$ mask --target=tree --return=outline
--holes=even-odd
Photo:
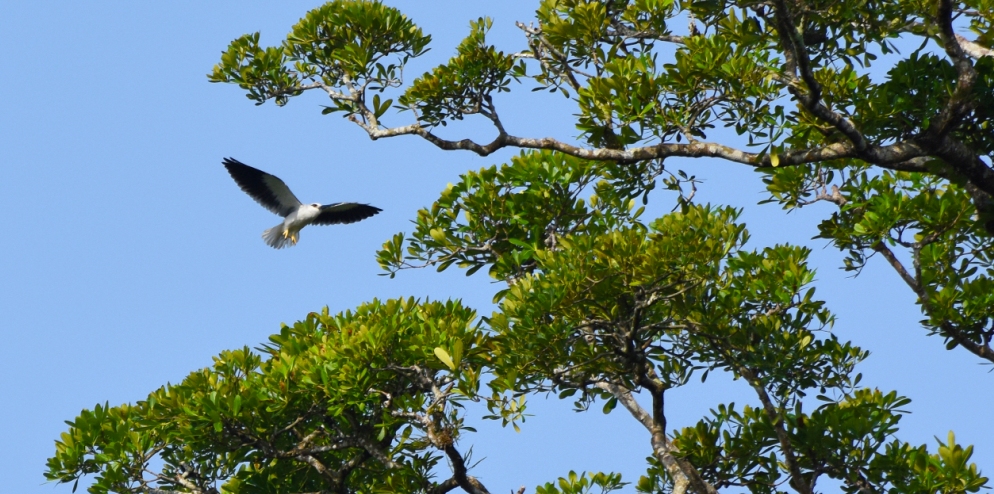
[[[994,363],[994,288],[992,284],[994,59],[991,48],[994,3],[984,0],[690,2],[542,0],[533,25],[519,24],[528,48],[509,55],[486,43],[489,19],[475,20],[453,59],[403,86],[403,65],[425,52],[431,39],[395,8],[364,0],[336,0],[308,12],[279,47],[261,47],[257,32],[234,40],[208,78],[239,85],[257,105],[273,99],[278,106],[315,89],[331,98],[325,113],[341,113],[375,139],[414,134],[444,150],[467,150],[484,156],[507,146],[523,150],[506,165],[468,172],[417,217],[414,233],[392,237],[376,256],[391,276],[416,266],[459,267],[505,282],[495,313],[483,318],[457,301],[376,300],[335,316],[324,310],[282,330],[257,352],[245,348],[224,353],[177,385],[166,385],[135,404],[84,410],[58,442],[46,475],[65,483],[96,473],[91,492],[449,492],[487,493],[486,487],[467,473],[468,456],[457,448],[470,402],[485,403],[491,418],[518,427],[530,394],[554,392],[584,410],[600,402],[605,412],[620,406],[646,428],[650,452],[646,474],[634,484],[639,492],[793,491],[808,494],[831,478],[845,492],[976,492],[989,484],[952,434],[933,452],[895,437],[906,397],[862,386],[855,367],[867,352],[828,333],[834,317],[815,294],[807,247],[786,245],[748,249],[748,232],[733,208],[693,203],[696,178],[664,166],[667,157],[716,157],[758,169],[773,201],[790,210],[826,200],[839,208],[819,225],[820,234],[844,252],[844,267],[857,273],[876,254],[894,268],[917,296],[925,328],[968,357]],[[561,93],[577,102],[580,143],[511,135],[501,123],[494,96],[522,85]],[[670,432],[666,424],[665,392],[711,372],[728,372],[755,390],[755,406],[722,405],[695,426]],[[625,485],[616,473],[572,474],[537,489],[542,494],[611,491]],[[493,123],[496,138],[488,143],[440,138],[433,130],[477,114]],[[894,54],[896,38],[920,40],[921,47],[898,59],[879,83],[866,71],[877,53]],[[644,221],[642,207],[658,183],[681,194],[672,214]],[[734,129],[739,137],[723,144],[706,138],[717,127]],[[972,41],[954,33],[966,25],[978,36]],[[435,480],[444,458],[452,474]],[[410,123],[389,127],[388,115]]]

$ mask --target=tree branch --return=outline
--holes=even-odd
[[[587,148],[576,146],[551,138],[525,138],[502,133],[489,143],[481,144],[469,139],[449,140],[441,138],[419,124],[412,124],[400,127],[377,129],[356,121],[373,140],[404,135],[418,135],[442,150],[467,150],[482,156],[487,156],[505,147],[551,150],[588,160],[630,162],[679,157],[713,157],[761,168],[773,168],[770,155],[763,153],[751,153],[713,142],[675,143],[664,143],[627,149]],[[884,146],[869,146],[860,153],[849,143],[834,143],[819,147],[792,150],[788,149],[777,155],[779,167],[793,166],[840,159],[859,158],[883,168],[905,171],[928,171],[923,165],[917,165],[912,159],[927,155],[925,150],[915,143],[906,141]]]
[[[395,462],[393,462],[387,454],[381,447],[368,438],[364,437],[358,437],[357,442],[366,452],[389,469],[394,470],[400,468]]]
[[[887,247],[882,241],[877,243],[873,246],[873,250],[881,254],[897,272],[905,282],[917,295],[921,296],[921,288],[915,277],[911,275],[900,261],[896,257],[889,247]]]
[[[970,339],[955,325],[947,321],[940,325],[944,334],[969,351],[993,363],[994,363],[994,350],[988,345],[984,345],[978,344]]]
[[[651,30],[641,31],[636,31],[615,19],[611,19],[611,26],[614,31],[607,31],[607,36],[613,36],[636,39],[643,40],[655,40],[679,44],[685,44],[685,40],[683,36],[661,34]]]
[[[488,490],[475,477],[467,475],[467,470],[464,459],[451,442],[442,447],[453,467],[453,478],[459,486],[469,494],[490,494]]]
[[[907,160],[933,154],[941,158],[988,194],[994,195],[994,172],[967,146],[947,136],[948,131],[965,115],[971,111],[975,103],[970,97],[977,75],[972,63],[961,46],[952,28],[952,0],[940,0],[937,15],[940,40],[948,56],[952,59],[958,74],[956,88],[947,105],[934,119],[923,135],[914,139],[925,145],[907,143],[912,147],[918,148],[917,152],[907,156]],[[851,142],[851,156],[885,168],[898,169],[892,165],[888,168],[885,148],[871,144],[850,120],[826,107],[821,100],[821,87],[815,78],[803,39],[795,26],[794,19],[785,0],[774,0],[775,27],[779,34],[786,62],[785,69],[786,87],[813,116],[831,124]],[[807,92],[801,91],[796,79],[797,74],[808,88]]]
[[[802,494],[814,494],[811,486],[806,483],[798,465],[792,444],[784,426],[783,418],[773,403],[763,384],[752,370],[742,365],[738,365],[738,371],[749,383],[755,390],[763,406],[764,410],[774,429],[784,457],[784,462],[790,476],[790,485],[798,492]]]
[[[452,477],[437,485],[428,491],[428,494],[444,494],[454,489],[459,486],[458,481],[453,477]]]
[[[970,182],[989,196],[994,196],[994,172],[976,153],[963,143],[947,135],[942,137],[934,146],[934,154],[939,157],[954,170],[964,176]]]
[[[523,31],[524,31],[536,59],[548,73],[557,75],[576,91],[580,91],[581,85],[572,72],[576,71],[570,65],[565,55],[553,47],[542,35],[541,28],[536,28],[527,26],[520,22],[515,22],[516,26]],[[551,53],[557,62],[561,65],[562,69],[557,68],[550,66],[546,58],[542,56],[543,50]],[[580,74],[589,78],[590,74]]]
[[[954,38],[960,46],[964,53],[973,58],[978,59],[987,56],[994,56],[994,50],[981,45],[962,36],[954,33]],[[935,37],[922,22],[911,22],[903,30],[915,34],[931,38]]]
[[[928,292],[921,285],[919,281],[920,277],[917,273],[913,276],[896,257],[892,251],[882,242],[878,242],[872,249],[880,253],[897,272],[918,297],[925,313],[930,313]],[[939,324],[943,334],[951,339],[964,348],[978,356],[994,363],[994,351],[989,345],[979,344],[972,340],[956,325],[948,321]],[[917,257],[918,253],[913,254]]]
[[[852,144],[857,156],[862,157],[871,145],[850,120],[828,108],[821,100],[821,86],[815,78],[809,57],[801,35],[795,27],[793,16],[784,0],[774,0],[774,26],[779,34],[786,61],[785,68],[786,75],[789,79],[786,86],[789,92],[797,98],[806,109],[818,118],[830,124],[843,134]],[[808,91],[800,91],[795,72],[799,74]]]
[[[655,456],[666,469],[674,483],[673,494],[682,494],[686,492],[688,487],[699,494],[717,494],[716,488],[702,479],[695,467],[685,460],[674,455],[679,451],[668,439],[665,432],[665,425],[660,423],[661,417],[653,417],[635,400],[630,390],[613,383],[598,380],[594,385],[615,397],[635,419],[641,423],[651,433],[651,444]]]
[[[954,36],[964,53],[974,58],[978,59],[985,56],[990,56],[994,57],[994,50],[983,46],[955,33]]]
[[[335,472],[329,469],[315,457],[311,455],[300,455],[295,458],[308,464],[329,483],[333,490],[338,488],[341,483],[341,477]]]
[[[940,0],[936,16],[939,29],[939,38],[944,49],[952,61],[957,71],[957,85],[946,106],[931,123],[924,136],[927,140],[935,140],[945,135],[951,127],[973,108],[974,102],[969,96],[972,91],[977,75],[972,63],[960,45],[953,30],[952,23],[952,0]]]

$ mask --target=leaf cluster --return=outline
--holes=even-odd
[[[445,125],[447,120],[461,120],[467,114],[493,113],[492,93],[509,91],[515,59],[486,44],[486,32],[493,26],[490,18],[481,18],[471,23],[470,33],[457,48],[457,55],[446,64],[441,65],[417,78],[398,100],[399,108],[410,109],[416,113],[420,122],[428,126]]]
[[[380,90],[398,83],[403,65],[411,58],[423,55],[431,39],[400,11],[376,1],[360,0],[335,0],[310,11],[294,26],[286,39],[278,46],[262,48],[259,44],[259,33],[247,34],[235,39],[222,54],[221,61],[207,77],[212,82],[234,83],[248,92],[247,96],[259,105],[272,98],[280,106],[310,87],[320,87],[327,90],[365,88]],[[339,101],[332,111],[355,111],[346,98]],[[397,57],[397,63],[384,64],[382,60]]]
[[[559,153],[541,151],[520,153],[508,164],[490,167],[462,175],[459,182],[446,188],[432,206],[418,211],[415,229],[408,238],[399,233],[386,243],[377,255],[380,265],[394,275],[402,268],[433,265],[441,272],[453,264],[468,269],[467,276],[488,265],[490,277],[501,280],[522,275],[536,268],[534,252],[556,244],[559,238],[578,232],[602,232],[615,225],[636,219],[642,210],[633,210],[635,197],[646,194],[655,187],[654,179],[663,171],[660,163],[644,163],[637,168],[580,159]]]
[[[213,366],[192,373],[179,384],[164,386],[136,404],[85,409],[56,444],[56,455],[49,460],[49,479],[75,483],[82,475],[97,473],[90,493],[132,492],[154,487],[185,492],[300,492],[362,484],[372,491],[425,492],[433,487],[431,470],[441,459],[435,451],[439,440],[453,441],[463,428],[456,404],[478,388],[481,366],[487,359],[487,337],[482,333],[473,311],[456,302],[420,302],[410,299],[371,302],[341,314],[315,313],[272,336],[259,355],[247,348],[220,353]],[[451,357],[444,363],[434,356],[439,349]],[[151,463],[160,461],[164,466],[157,473]]]

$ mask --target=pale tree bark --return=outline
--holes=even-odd
[[[716,494],[717,490],[713,486],[702,479],[698,471],[687,461],[677,457],[678,450],[669,440],[665,431],[665,418],[661,413],[661,403],[655,407],[660,409],[656,414],[649,414],[635,399],[630,390],[616,384],[601,381],[596,383],[597,387],[606,391],[616,398],[621,405],[640,423],[649,431],[651,444],[654,455],[667,471],[674,484],[673,494],[683,494],[689,490],[698,494]],[[662,399],[654,397],[654,401]]]

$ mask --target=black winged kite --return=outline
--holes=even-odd
[[[263,232],[262,237],[267,245],[277,249],[296,245],[299,239],[299,231],[304,227],[311,224],[322,225],[354,223],[370,217],[380,212],[380,208],[361,203],[342,202],[325,205],[317,204],[302,204],[294,195],[283,181],[275,176],[244,164],[232,158],[224,158],[223,164],[240,188],[265,208],[283,217],[284,221],[280,224]]]

